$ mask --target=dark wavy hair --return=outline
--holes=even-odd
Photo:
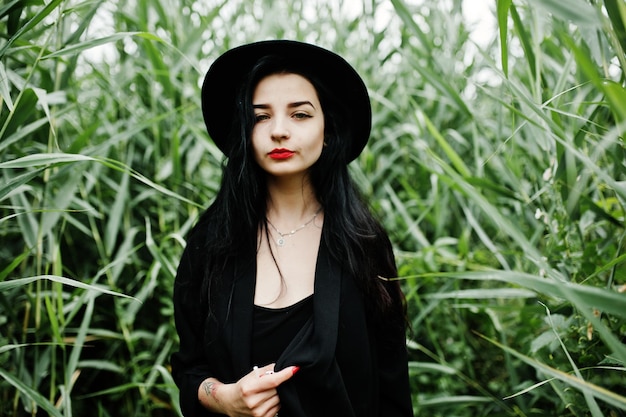
[[[347,145],[352,139],[352,133],[349,128],[348,116],[341,98],[328,89],[320,79],[296,63],[289,62],[278,56],[266,56],[259,60],[246,77],[239,92],[230,136],[228,157],[224,165],[220,189],[214,201],[202,216],[193,231],[206,233],[205,252],[207,257],[206,268],[201,289],[208,301],[229,261],[254,253],[258,248],[258,230],[267,231],[267,191],[265,174],[255,161],[251,141],[252,130],[255,122],[252,98],[256,85],[266,76],[281,73],[293,73],[305,77],[314,86],[324,113],[325,130],[324,135],[325,145],[318,160],[310,169],[310,180],[317,198],[324,210],[324,225],[322,237],[331,254],[356,280],[366,297],[368,310],[376,311],[385,315],[403,299],[398,283],[387,280],[397,275],[391,244],[385,231],[373,216],[350,178],[347,165]]]

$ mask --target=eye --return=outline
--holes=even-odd
[[[269,115],[263,113],[261,114],[255,114],[255,123],[256,123],[269,119]]]
[[[296,119],[305,119],[312,118],[312,116],[307,113],[301,112],[296,112],[298,113],[294,113],[293,116]]]

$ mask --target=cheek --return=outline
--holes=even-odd
[[[261,164],[263,159],[261,155],[263,154],[263,150],[259,147],[259,143],[256,139],[255,141],[255,136],[253,132],[251,140],[251,146],[253,155],[253,159],[258,163],[256,164]]]
[[[321,155],[322,150],[323,150],[326,138],[325,137],[325,132],[324,125],[319,126],[318,135],[318,140],[316,141],[316,145]]]
[[[258,139],[259,135],[258,128],[256,127],[252,129],[251,138],[251,146],[255,155],[257,155],[260,151],[260,140]]]
[[[324,137],[323,133],[319,135],[318,135],[315,140],[311,142],[309,148],[309,152],[312,157],[314,160],[318,160],[320,157],[324,149]]]

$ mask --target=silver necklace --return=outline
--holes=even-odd
[[[275,241],[279,247],[283,247],[285,244],[285,238],[293,236],[294,234],[303,229],[313,222],[318,215],[321,211],[321,206],[315,213],[312,218],[300,226],[294,229],[289,232],[285,233],[280,232],[267,218],[267,222],[271,227],[279,236]]]

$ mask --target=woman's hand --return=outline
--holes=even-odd
[[[256,367],[249,373],[233,384],[224,384],[213,378],[209,378],[202,383],[198,393],[201,403],[210,410],[233,417],[275,417],[280,408],[280,401],[276,389],[281,384],[292,377],[299,368],[295,366],[286,368],[279,372],[274,373],[274,363],[260,368]]]

